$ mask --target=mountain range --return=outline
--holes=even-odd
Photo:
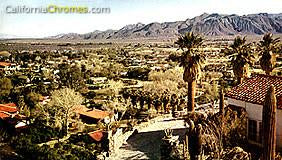
[[[128,39],[151,38],[172,38],[180,35],[186,32],[194,32],[199,33],[205,36],[216,36],[245,35],[261,35],[270,32],[276,34],[282,34],[282,13],[278,14],[268,14],[266,13],[252,14],[240,16],[234,14],[230,15],[218,14],[217,13],[209,14],[205,13],[201,15],[184,21],[167,22],[161,23],[156,22],[148,24],[139,23],[127,25],[122,28],[118,30],[95,31],[84,34],[72,33],[56,35],[48,38],[55,39],[65,39],[69,40],[76,39],[85,39],[83,40],[92,39]]]
[[[22,38],[22,37],[14,35],[8,34],[0,33],[0,39],[11,39]]]

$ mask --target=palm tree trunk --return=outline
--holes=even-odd
[[[266,75],[270,75],[271,72],[269,71],[265,71]]]
[[[268,91],[267,96],[266,94],[265,101],[263,107],[263,152],[263,160],[271,160],[275,159],[276,138],[276,111],[277,103],[276,99],[275,90],[274,86],[271,86]]]
[[[196,80],[195,80],[188,82],[188,101],[187,106],[188,112],[194,112],[195,108],[194,109],[195,103],[195,96],[196,84]]]

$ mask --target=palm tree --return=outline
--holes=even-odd
[[[189,32],[184,35],[179,37],[175,44],[177,44],[182,51],[183,51],[181,56],[180,57],[180,66],[184,67],[184,72],[183,77],[184,81],[188,83],[188,112],[190,111],[194,112],[195,99],[196,81],[201,75],[201,70],[203,66],[204,62],[204,57],[203,57],[199,54],[195,52],[195,49],[200,46],[203,42],[203,38],[198,35],[194,34],[193,32]]]
[[[241,84],[243,80],[243,78],[247,76],[248,70],[248,65],[252,65],[255,58],[254,56],[250,54],[251,52],[251,48],[250,44],[246,44],[246,37],[242,38],[238,36],[238,37],[235,38],[233,44],[230,45],[230,49],[228,49],[228,55],[229,53],[231,57],[231,61],[233,72],[234,74],[237,79],[237,84]]]
[[[263,70],[264,70],[267,75],[271,75],[270,74],[273,70],[275,66],[276,62],[276,56],[274,52],[275,52],[279,42],[280,41],[279,38],[277,38],[273,39],[272,34],[270,33],[264,35],[263,40],[260,41],[258,47],[260,55],[261,55],[260,60],[260,65],[262,69]]]

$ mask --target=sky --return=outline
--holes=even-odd
[[[139,22],[147,24],[153,22],[166,22],[184,20],[206,13],[233,14],[241,15],[259,13],[282,13],[282,0],[0,0],[0,34],[16,35],[22,37],[42,37],[51,36],[63,33],[84,33],[91,32],[96,30],[119,29],[128,24],[134,24]],[[90,8],[94,7],[99,8],[110,8],[112,13],[100,14],[61,14],[57,13],[37,14],[12,14],[6,13],[7,6],[18,7],[16,6],[37,7],[46,7],[51,4],[58,6],[86,6]]]

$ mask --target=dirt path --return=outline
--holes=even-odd
[[[125,144],[122,145],[122,146],[116,154],[112,159],[117,160],[129,160],[148,159],[152,159],[154,160],[159,159],[160,155],[160,148],[161,140],[164,135],[163,129],[170,128],[174,130],[173,135],[180,135],[182,138],[185,132],[184,121],[182,120],[175,120],[171,118],[167,118],[158,121],[155,123],[141,130],[136,134],[130,137]]]

